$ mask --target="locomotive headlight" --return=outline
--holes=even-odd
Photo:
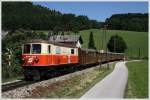
[[[23,59],[22,57],[22,61],[25,61],[24,57]]]
[[[22,58],[22,62],[24,63],[26,59],[24,58]]]

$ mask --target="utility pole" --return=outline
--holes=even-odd
[[[116,42],[116,38],[114,38],[114,52],[116,51],[116,46],[115,48],[116,43],[115,42]]]
[[[127,48],[127,52],[126,55],[128,59],[129,57],[129,48]]]
[[[108,24],[104,25],[104,30],[105,40],[105,44],[106,48],[105,46],[106,52],[106,56],[107,68],[109,69],[108,56],[107,45],[107,41],[106,37],[107,39],[106,34],[107,26],[109,25],[106,25]]]
[[[102,50],[104,50],[103,46],[103,42],[104,34],[104,28],[100,28],[102,29],[102,43],[101,45],[102,47],[101,46]]]
[[[140,60],[141,53],[141,49],[139,47],[139,58]]]
[[[132,57],[132,47],[131,49],[131,59]]]
[[[104,35],[104,28],[101,28],[102,32],[101,37],[102,42],[101,40],[102,45],[101,43],[100,53],[103,53],[104,47],[104,41],[103,43]],[[101,61],[99,62],[100,66],[101,69],[102,66],[100,65],[102,65]],[[102,60],[101,58],[100,56],[100,60]]]
[[[107,26],[109,25],[106,25],[108,24],[104,25],[104,32],[105,44],[106,47],[105,48],[107,52],[107,38],[106,34]]]

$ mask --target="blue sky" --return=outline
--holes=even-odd
[[[85,15],[89,17],[90,19],[94,19],[100,21],[105,21],[105,19],[110,17],[110,16],[114,14],[127,13],[147,13],[148,11],[148,2],[33,2],[33,4],[36,4],[47,7],[50,9],[54,9],[58,11],[59,11],[64,14],[65,13],[72,13],[78,15]]]

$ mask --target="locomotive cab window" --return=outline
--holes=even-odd
[[[41,44],[32,44],[32,54],[37,54],[41,53]]]
[[[31,46],[30,44],[25,44],[24,47],[23,53],[28,53],[29,55]]]
[[[74,49],[71,49],[71,54],[74,54]]]

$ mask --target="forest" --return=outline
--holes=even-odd
[[[18,29],[33,30],[49,30],[66,31],[70,31],[77,32],[81,30],[92,29],[98,29],[102,28],[104,24],[107,24],[108,25],[108,29],[115,30],[119,30],[138,31],[148,31],[148,13],[143,14],[141,13],[136,13],[120,14],[116,14],[112,15],[109,19],[108,17],[105,22],[99,22],[96,20],[92,20],[90,19],[86,16],[80,15],[78,16],[74,14],[62,14],[61,12],[54,10],[48,9],[50,8],[43,7],[39,5],[34,5],[30,2],[2,2],[2,29],[5,30],[14,30]],[[101,16],[99,12],[99,16]]]
[[[136,31],[140,31],[147,32],[148,30],[148,15],[147,13],[143,14],[139,13],[130,13],[126,14],[117,14],[113,15],[109,18],[107,18],[105,23],[108,24],[108,28],[114,30],[114,29],[117,30],[121,30]]]
[[[99,21],[89,19],[87,16],[85,16],[81,15],[77,16],[74,14],[62,14],[61,12],[53,10],[51,10],[45,7],[43,7],[39,5],[34,5],[30,2],[3,2],[2,5],[2,29],[5,30],[14,30],[18,29],[35,30],[52,30],[69,31],[78,32],[79,30],[83,30],[93,28],[100,28],[102,24],[102,22],[97,22]]]

